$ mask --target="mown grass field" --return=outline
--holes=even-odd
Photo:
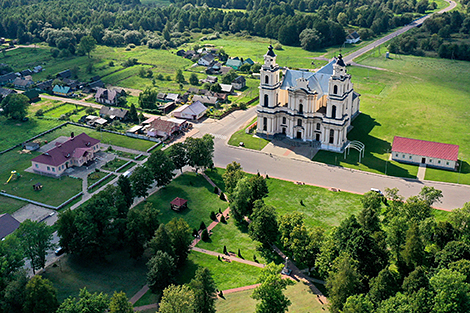
[[[255,131],[247,134],[246,129],[258,119],[254,118],[248,125],[248,126],[240,130],[233,133],[229,140],[228,144],[234,146],[239,146],[240,142],[244,142],[244,147],[249,149],[261,151],[270,141],[259,137],[254,137],[253,135]]]
[[[192,173],[186,173],[174,179],[168,186],[167,186],[150,196],[135,208],[139,209],[143,208],[146,202],[150,203],[161,213],[159,217],[160,222],[167,223],[172,219],[181,217],[193,228],[199,229],[200,224],[203,220],[207,227],[212,222],[210,215],[211,211],[218,212],[220,208],[223,212],[227,207],[228,203],[219,199],[217,195],[213,193],[214,189],[202,176]],[[170,202],[177,197],[188,200],[187,204],[188,208],[180,212],[176,212],[170,208]]]
[[[385,71],[356,67],[349,68],[356,89],[361,95],[361,115],[353,122],[354,128],[348,135],[349,140],[359,140],[366,145],[366,156],[361,164],[358,163],[358,153],[354,150],[345,161],[342,155],[321,151],[313,160],[334,164],[336,156],[338,165],[384,174],[387,164],[387,174],[402,177],[416,177],[417,166],[403,164],[395,162],[387,162],[394,136],[400,136],[460,145],[459,158],[465,162],[461,174],[441,170],[427,169],[426,179],[431,179],[470,184],[470,179],[468,161],[470,157],[470,115],[466,104],[470,96],[470,62],[409,56],[392,56],[388,60],[376,50],[359,60],[363,64],[386,69]],[[382,46],[381,53],[386,52]]]
[[[311,291],[309,287],[301,282],[299,282],[294,285],[288,286],[284,293],[292,303],[288,308],[288,312],[299,313],[312,313],[329,312],[327,306],[322,306],[318,301],[315,295]],[[255,306],[258,301],[251,298],[252,290],[243,291],[224,295],[225,299],[218,299],[216,302],[216,310],[220,313],[250,313],[255,312]]]
[[[68,255],[64,256],[57,262],[57,266],[53,266],[46,269],[42,276],[50,280],[58,291],[57,295],[60,302],[70,296],[77,297],[80,289],[86,287],[88,291],[108,294],[111,297],[115,291],[119,292],[124,291],[129,298],[131,297],[146,284],[146,278],[147,268],[144,260],[137,261],[130,258],[126,252],[118,252],[107,257],[105,262],[92,262]]]

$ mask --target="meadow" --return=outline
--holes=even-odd
[[[361,94],[361,114],[353,123],[354,128],[348,135],[349,140],[358,140],[366,144],[366,155],[361,164],[358,163],[358,153],[353,150],[345,161],[343,155],[321,151],[315,156],[314,160],[377,173],[385,173],[386,168],[388,175],[413,178],[417,175],[417,166],[387,161],[394,136],[399,136],[460,145],[459,159],[463,161],[462,173],[431,169],[427,169],[426,179],[431,179],[470,184],[470,167],[468,163],[470,156],[469,122],[470,118],[466,104],[470,96],[470,66],[469,62],[411,56],[393,55],[387,60],[377,49],[359,59],[361,64],[385,69],[379,70],[360,67],[352,67],[348,69],[352,76],[355,90]],[[385,52],[382,47],[381,52]]]

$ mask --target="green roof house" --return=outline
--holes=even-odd
[[[250,58],[248,58],[242,63],[245,64],[254,65],[254,61]]]
[[[57,95],[66,97],[71,96],[72,92],[71,88],[67,86],[65,86],[55,85],[52,91],[54,95]]]
[[[242,64],[242,62],[240,60],[230,59],[228,61],[227,59],[226,66],[229,67],[230,67],[234,69],[234,70],[238,70]]]

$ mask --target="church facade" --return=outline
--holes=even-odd
[[[276,61],[276,56],[271,45],[264,57],[264,62],[260,71],[259,104],[257,108],[257,131],[258,135],[265,137],[281,134],[291,139],[297,139],[306,142],[315,142],[324,150],[342,152],[348,143],[347,134],[351,127],[351,122],[359,113],[359,94],[354,91],[350,73],[348,75],[341,55],[314,73],[308,71],[294,70],[287,69],[281,82],[280,77],[280,68]]]

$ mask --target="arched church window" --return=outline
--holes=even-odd
[[[303,113],[303,105],[301,102],[299,105],[299,113]]]
[[[333,94],[338,94],[338,86],[336,85],[334,85],[333,90]]]
[[[267,107],[268,107],[269,103],[269,97],[266,93],[264,96],[264,106]]]
[[[300,127],[302,126],[302,121],[303,120],[299,119],[297,121],[297,126],[301,126]]]
[[[332,144],[334,143],[334,130],[332,129],[330,130],[329,143]]]
[[[286,117],[283,117],[282,120],[282,124],[286,124]]]
[[[321,125],[319,124],[321,123],[317,123],[316,126],[316,130],[320,130]]]
[[[263,119],[263,131],[267,131],[267,119],[265,116]]]
[[[269,84],[269,77],[267,74],[265,77],[265,84]]]
[[[336,118],[336,107],[334,104],[332,107],[332,118]]]

